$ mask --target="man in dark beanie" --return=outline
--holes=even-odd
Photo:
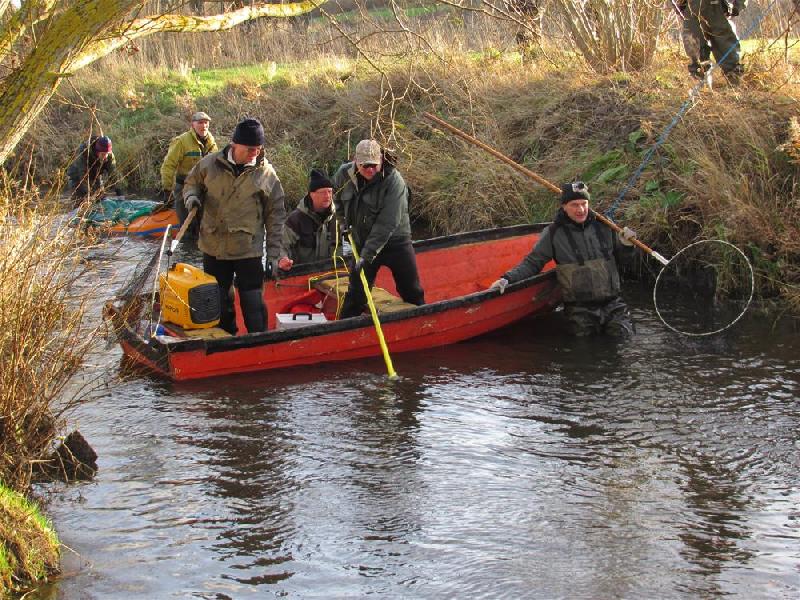
[[[333,184],[324,172],[312,168],[309,178],[308,192],[299,202],[297,206],[289,215],[283,227],[283,246],[294,263],[304,263],[331,258],[335,248],[335,224],[331,207],[333,195]]]
[[[220,327],[232,334],[237,332],[235,309],[228,293],[235,279],[238,291],[243,319],[248,332],[266,331],[267,315],[262,290],[264,275],[263,248],[266,241],[268,262],[287,270],[292,266],[281,247],[281,231],[285,216],[283,189],[274,168],[263,156],[262,147],[265,140],[263,127],[256,119],[245,119],[237,125],[230,144],[220,151],[205,156],[192,169],[185,180],[183,198],[187,211],[197,208],[203,210],[198,245],[203,254],[203,269],[217,279],[222,309]]]
[[[502,293],[508,285],[538,274],[549,261],[555,260],[557,279],[561,289],[565,308],[565,315],[574,334],[580,336],[603,333],[624,337],[633,334],[634,328],[628,308],[620,296],[621,288],[617,260],[631,254],[635,233],[627,227],[617,236],[597,219],[589,207],[590,196],[587,186],[582,182],[573,182],[561,186],[561,205],[551,225],[545,229],[532,250],[518,265],[507,272],[489,287]]]
[[[361,315],[366,306],[366,296],[360,276],[362,268],[369,287],[373,284],[379,270],[383,265],[391,270],[398,293],[405,302],[416,305],[425,304],[424,293],[418,273],[415,252],[412,245],[408,203],[409,189],[393,161],[375,139],[363,139],[356,145],[353,161],[342,164],[333,177],[335,208],[338,216],[350,230],[359,258],[351,270],[348,290],[340,314],[342,319]]]
[[[67,171],[68,176],[72,190],[72,197],[77,205],[84,199],[90,196],[99,198],[104,194],[106,186],[117,182],[112,181],[116,172],[116,162],[112,150],[111,140],[106,136],[93,136],[87,141],[82,143],[78,149]],[[115,187],[115,193],[121,196],[121,190]]]

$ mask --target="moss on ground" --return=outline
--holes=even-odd
[[[59,540],[49,520],[42,515],[36,505],[19,494],[0,484],[0,598],[14,592],[20,592],[42,583],[51,575],[57,572],[59,563]]]

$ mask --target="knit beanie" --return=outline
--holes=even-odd
[[[562,194],[560,200],[561,204],[564,204],[570,201],[580,199],[591,200],[587,185],[583,182],[578,181],[561,185],[561,190]]]
[[[323,188],[332,188],[333,186],[331,180],[321,171],[317,169],[312,169],[310,173],[309,180],[308,191],[313,192]]]
[[[112,152],[112,144],[110,139],[106,136],[101,136],[96,139],[94,143],[94,148],[95,152]]]
[[[265,143],[265,136],[262,124],[257,119],[246,119],[237,124],[233,134],[232,141],[234,143],[249,146],[263,146]]]

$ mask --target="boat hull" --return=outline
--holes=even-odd
[[[504,294],[485,288],[528,252],[543,226],[528,226],[438,238],[415,243],[419,268],[428,304],[381,315],[382,330],[391,353],[407,352],[455,343],[501,328],[533,314],[550,311],[561,300],[552,269],[507,287]],[[345,361],[381,355],[375,330],[369,315],[286,330],[274,330],[275,314],[307,291],[309,276],[320,273],[320,266],[308,265],[293,271],[292,277],[265,285],[265,298],[270,314],[270,328],[267,332],[212,339],[168,339],[164,336],[146,339],[121,318],[121,312],[113,302],[106,303],[107,316],[114,325],[125,355],[136,363],[176,381],[336,361]],[[375,284],[394,292],[391,274],[381,272]]]

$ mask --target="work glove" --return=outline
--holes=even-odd
[[[509,282],[506,278],[502,277],[501,278],[493,282],[488,289],[493,290],[498,289],[501,295],[504,293],[506,287],[508,286]]]
[[[360,274],[365,264],[365,259],[362,257],[357,260],[353,266],[351,273],[352,277],[357,279],[360,278]]]
[[[264,280],[270,280],[274,279],[274,276],[277,271],[276,261],[267,258],[265,265],[264,274]]]
[[[187,211],[191,211],[194,207],[199,210],[201,208],[201,204],[198,198],[194,196],[190,196],[184,200],[185,208],[186,206]]]
[[[635,231],[628,227],[624,227],[618,234],[619,239],[622,244],[628,246],[633,246],[634,244],[633,239],[637,238]]]

